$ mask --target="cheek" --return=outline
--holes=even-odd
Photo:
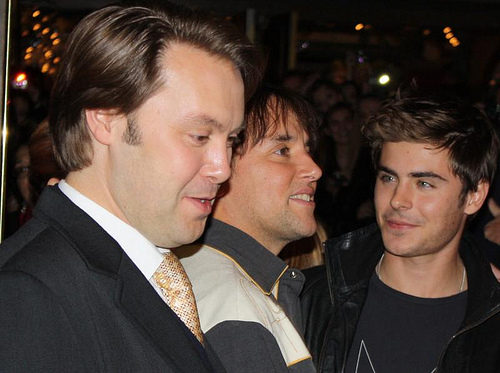
[[[266,180],[268,181],[268,186],[271,190],[275,189],[279,189],[283,191],[290,188],[294,182],[295,170],[292,166],[288,166],[276,164],[266,168],[265,173]]]
[[[435,217],[448,215],[452,209],[451,206],[454,206],[452,201],[445,198],[440,198],[440,196],[428,196],[424,195],[419,197],[414,201],[414,205],[419,211],[422,215],[430,218]]]
[[[377,211],[380,211],[386,207],[390,202],[390,197],[388,188],[383,185],[377,180],[375,185],[374,194],[374,199],[375,207]]]

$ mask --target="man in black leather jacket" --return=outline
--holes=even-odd
[[[414,97],[395,100],[387,104],[378,115],[370,120],[363,130],[370,142],[377,171],[375,198],[377,224],[328,241],[325,246],[327,267],[318,267],[309,271],[302,296],[303,318],[306,329],[306,341],[319,372],[500,372],[500,286],[491,272],[490,266],[471,237],[463,236],[464,227],[470,216],[474,215],[484,202],[495,170],[498,141],[490,124],[480,112],[461,103]]]

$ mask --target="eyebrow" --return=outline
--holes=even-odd
[[[216,129],[221,132],[224,130],[224,126],[218,121],[207,115],[201,114],[203,115],[189,115],[184,118],[187,120],[193,122],[193,121],[198,123],[202,125],[207,125]],[[247,123],[243,122],[232,132],[236,132],[238,133],[246,128],[246,124]]]
[[[438,179],[447,182],[449,181],[440,175],[430,171],[421,171],[419,172],[411,172],[410,171],[409,176],[413,178],[427,178]],[[391,175],[394,176],[398,176],[396,171],[393,170],[387,167],[379,165],[377,171],[381,171]]]
[[[292,141],[296,138],[295,137],[290,135],[291,134],[277,134],[273,136],[272,135],[271,140],[274,142],[283,142]]]

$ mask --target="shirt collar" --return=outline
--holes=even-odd
[[[60,190],[76,205],[86,213],[94,220],[114,239],[115,239],[129,257],[148,280],[151,278],[163,259],[163,256],[155,245],[150,242],[137,230],[114,215],[69,185],[65,180],[61,180],[58,185]]]
[[[266,294],[270,294],[275,285],[288,268],[287,264],[268,250],[253,238],[244,232],[234,227],[216,219],[210,219],[207,223],[207,227],[205,232],[201,239],[204,244],[211,246],[224,253],[237,263]]]

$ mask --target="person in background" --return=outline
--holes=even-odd
[[[463,233],[466,223],[481,207],[486,198],[497,165],[498,139],[491,124],[482,112],[461,102],[414,96],[388,102],[376,116],[371,118],[363,130],[370,144],[377,173],[374,198],[377,223],[328,241],[325,246],[326,266],[313,269],[306,276],[307,280],[301,299],[306,330],[305,337],[319,372],[344,372],[348,373],[377,372],[499,372],[500,367],[498,331],[500,327],[500,285],[493,276],[488,262],[471,236]]]
[[[323,134],[318,151],[317,159],[323,170],[323,178],[319,181],[317,199],[318,204],[317,213],[318,218],[323,224],[329,237],[338,236],[360,227],[373,220],[373,186],[375,177],[371,165],[369,148],[365,146],[360,148],[353,141],[352,132],[359,131],[355,122],[355,114],[351,104],[340,102],[331,107],[326,114]]]
[[[331,106],[341,101],[342,97],[340,92],[336,86],[333,82],[327,79],[320,78],[315,81],[310,87],[307,93],[307,97],[311,103],[320,113],[325,114]]]
[[[48,184],[53,185],[66,176],[66,172],[63,171],[56,160],[53,149],[53,143],[50,134],[48,120],[43,120],[35,130],[32,135],[29,142],[29,154],[31,161],[31,165],[29,179],[33,203],[35,205],[43,190]]]
[[[315,137],[314,132],[320,121],[314,109],[301,97],[285,90],[264,87],[248,103],[246,117],[247,126],[242,144],[237,148],[233,163],[233,174],[225,187],[225,192],[217,202],[213,215],[200,244],[180,250],[181,260],[192,282],[200,314],[201,325],[207,339],[217,352],[228,372],[315,372],[310,355],[302,340],[300,310],[298,299],[304,279],[300,271],[290,268],[277,256],[287,243],[315,234],[317,227],[314,215],[314,194],[321,171],[311,158],[310,149]]]
[[[30,167],[30,158],[28,150],[28,144],[24,143],[13,152],[13,157],[9,158],[7,179],[6,182],[7,187],[6,200],[5,222],[4,226],[3,237],[5,238],[10,236],[14,233],[31,218],[34,202],[32,192],[29,181]]]
[[[233,25],[203,13],[172,5],[158,4],[154,7],[126,6],[108,6],[85,17],[72,32],[52,93],[49,124],[57,161],[66,176],[58,185],[45,187],[30,219],[18,232],[0,245],[0,372],[225,372],[224,367],[201,331],[191,284],[172,249],[194,241],[202,234],[219,186],[229,178],[232,147],[243,127],[245,101],[258,86],[263,71],[263,61],[259,52]]]

